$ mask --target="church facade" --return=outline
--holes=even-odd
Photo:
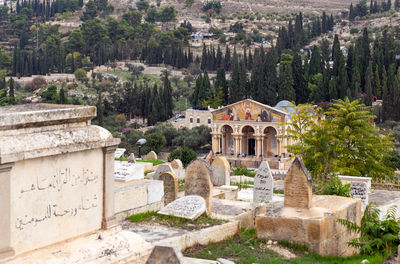
[[[271,167],[278,169],[278,161],[288,156],[286,146],[290,143],[288,139],[284,137],[286,130],[285,124],[289,119],[289,114],[283,110],[266,105],[260,103],[250,99],[246,99],[213,111],[212,112],[212,150],[215,155],[221,155],[225,157],[234,165],[258,166],[264,160],[269,161]]]

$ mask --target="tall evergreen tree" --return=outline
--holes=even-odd
[[[9,95],[8,102],[10,104],[14,104],[15,102],[15,83],[13,79],[14,78],[10,78],[8,82],[9,91]],[[4,81],[5,83],[5,78]]]
[[[370,62],[368,66],[366,75],[365,76],[365,92],[364,103],[369,106],[372,106],[373,97],[372,90],[372,81],[373,76],[372,71],[372,63]]]
[[[272,106],[276,104],[278,99],[277,96],[278,79],[275,59],[275,55],[273,50],[272,50],[267,53],[264,66],[264,83],[263,88],[259,94],[260,98],[261,98],[259,101]]]
[[[164,70],[162,74],[162,76],[161,80],[163,84],[163,89],[162,96],[163,100],[162,100],[165,106],[164,108],[165,110],[165,120],[169,119],[172,115],[173,111],[173,104],[172,91],[172,87],[169,78],[169,72],[168,70]]]
[[[294,101],[296,100],[296,96],[294,87],[294,83],[292,70],[292,66],[291,66],[293,58],[291,55],[287,54],[282,54],[281,59],[280,71],[279,78],[279,84],[278,97],[279,101],[282,100]]]
[[[216,82],[215,80],[215,85],[214,89],[216,89],[220,87],[223,95],[223,102],[226,106],[229,102],[228,99],[228,87],[224,68],[219,68],[217,71]]]
[[[302,104],[307,102],[309,94],[308,91],[307,83],[304,76],[304,70],[302,64],[301,56],[297,53],[295,53],[293,57],[292,68],[293,74],[293,78],[296,97],[296,103],[298,104]]]

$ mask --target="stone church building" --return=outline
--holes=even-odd
[[[227,158],[233,166],[242,165],[253,167],[257,167],[264,159],[270,163],[271,168],[278,169],[278,161],[282,160],[288,157],[286,146],[292,142],[284,137],[286,128],[284,123],[290,121],[290,113],[294,106],[289,102],[283,101],[274,107],[260,103],[250,99],[246,99],[213,111],[212,112],[212,148],[214,155],[221,155]]]

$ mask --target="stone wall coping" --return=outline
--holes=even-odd
[[[21,105],[0,107],[0,130],[16,129],[30,127],[40,127],[42,126],[76,122],[83,121],[88,121],[96,117],[96,107],[92,106],[59,105],[39,103],[40,104],[27,104]]]
[[[42,132],[38,131],[34,133],[26,134],[19,134],[0,137],[0,164],[30,159],[75,152],[99,148],[112,147],[116,148],[120,141],[118,138],[113,138],[110,132],[103,128],[98,126],[89,125],[84,127],[71,128],[59,130],[46,131]]]
[[[338,175],[339,179],[348,180],[360,181],[365,182],[372,181],[372,178],[371,177],[367,177],[353,176]]]

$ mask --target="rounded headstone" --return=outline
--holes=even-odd
[[[174,170],[183,169],[183,165],[181,160],[179,159],[175,159],[171,162],[171,166]]]
[[[204,160],[200,159],[196,159],[190,163],[186,169],[185,182],[185,196],[190,195],[197,195],[202,197],[206,200],[207,211],[210,215],[212,206],[212,188],[213,188],[211,180],[211,176],[212,172],[210,166]]]
[[[172,172],[164,172],[159,176],[159,180],[163,181],[164,185],[164,205],[167,205],[177,199],[178,191],[178,180],[176,175]]]
[[[211,180],[214,186],[230,185],[230,167],[229,163],[225,157],[218,157],[212,162],[211,166],[212,170]]]
[[[151,160],[155,159],[154,160],[158,159],[157,155],[154,151],[150,151],[145,157],[146,160]]]

